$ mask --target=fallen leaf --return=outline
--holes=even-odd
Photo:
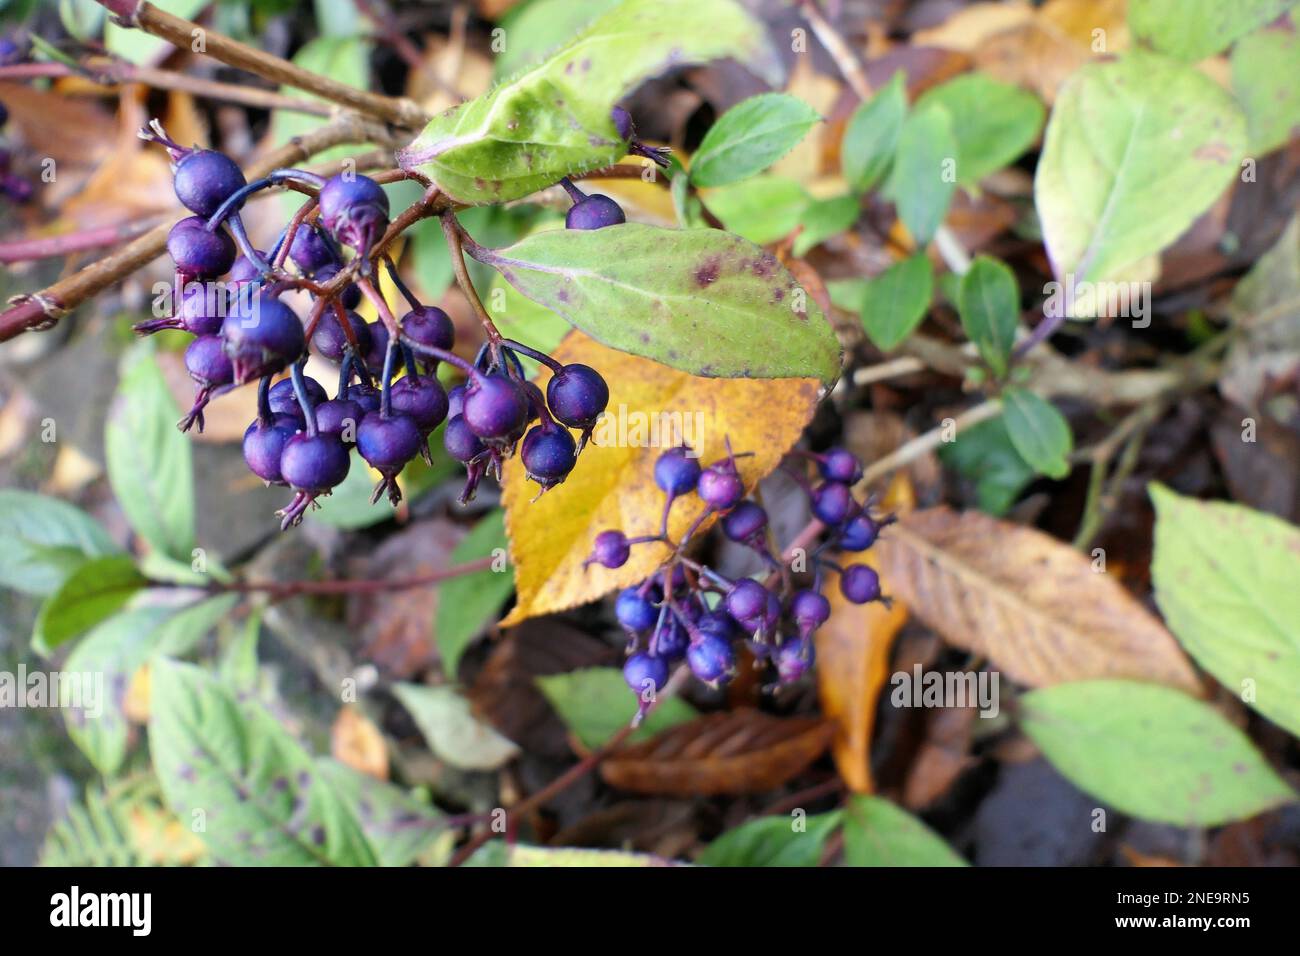
[[[837,725],[831,751],[842,778],[854,793],[871,793],[874,789],[870,766],[870,749],[879,693],[887,679],[894,639],[909,617],[907,607],[900,601],[889,607],[877,602],[861,605],[850,603],[835,586],[824,591],[831,606],[830,620],[815,632],[818,692],[823,713]],[[909,509],[915,504],[910,481],[902,472],[893,481],[882,503],[882,511]],[[859,556],[863,562],[875,566],[878,561],[869,553]],[[888,591],[888,579],[881,585]]]
[[[1122,586],[1114,574],[1094,571],[1091,558],[1040,531],[1000,521],[978,512],[958,513],[944,506],[903,515],[874,545],[882,575],[892,595],[906,602],[914,615],[955,645],[987,656],[1013,680],[1036,687],[1071,681],[1108,677],[1152,681],[1195,692],[1201,688],[1196,674],[1169,631]]]
[[[650,544],[635,547],[628,563],[618,570],[582,565],[598,532],[621,528],[629,537],[657,532],[664,498],[653,480],[653,463],[662,451],[685,440],[705,464],[725,456],[728,437],[735,452],[753,451],[754,455],[736,460],[747,488],[774,469],[810,419],[820,390],[815,379],[708,379],[691,376],[649,360],[611,350],[574,331],[552,354],[559,363],[582,362],[598,370],[609,384],[611,396],[607,412],[568,480],[533,502],[537,487],[528,482],[517,458],[505,466],[503,494],[518,596],[516,607],[501,624],[509,627],[531,617],[588,603],[613,590],[645,579],[667,554],[664,545]],[[677,502],[670,517],[669,534],[676,539],[700,515],[704,505],[692,495]],[[545,390],[549,372],[537,382]]]
[[[902,803],[910,810],[922,810],[944,794],[962,772],[976,762],[969,752],[971,744],[971,732],[979,711],[972,707],[946,707],[927,712],[925,738],[908,771],[903,790]]]
[[[382,734],[376,726],[355,707],[345,706],[339,712],[331,728],[331,755],[340,762],[360,772],[381,780],[387,780],[389,775],[389,764],[387,748]]]
[[[773,790],[803,771],[827,748],[834,733],[834,725],[818,718],[778,718],[750,709],[708,715],[670,729],[645,742],[618,749],[600,765],[601,775],[612,786],[640,793],[691,796],[755,793]]]

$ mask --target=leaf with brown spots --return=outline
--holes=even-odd
[[[827,748],[834,733],[834,725],[817,718],[777,718],[749,708],[735,711],[708,715],[665,731],[649,741],[618,749],[600,765],[601,776],[612,786],[640,793],[689,796],[756,793],[773,790],[803,771]]]
[[[978,512],[960,513],[942,506],[904,515],[884,532],[874,548],[888,592],[907,603],[913,614],[953,644],[988,656],[1009,678],[1034,687],[1101,677],[1121,677],[1162,683],[1194,692],[1200,688],[1196,674],[1168,631],[1109,573],[1093,570],[1092,559],[1040,531],[997,520]]]
[[[666,557],[666,547],[654,543],[636,546],[628,563],[618,570],[583,565],[597,533],[614,527],[631,536],[657,533],[663,509],[663,494],[653,482],[653,463],[666,447],[686,441],[706,464],[724,456],[728,437],[735,452],[753,451],[754,455],[736,460],[747,488],[774,469],[811,418],[820,388],[810,379],[747,380],[697,378],[638,357],[610,350],[579,334],[572,332],[553,354],[562,363],[582,362],[600,371],[612,391],[607,413],[568,479],[535,501],[537,486],[528,482],[518,459],[506,464],[503,495],[518,595],[517,606],[502,623],[507,627],[534,616],[577,606],[644,579]],[[701,514],[703,504],[693,495],[678,499],[670,515],[669,534],[676,539]]]
[[[830,384],[840,373],[840,349],[836,338],[820,307],[772,254],[738,236],[712,229],[678,230],[628,223],[595,230],[555,229],[535,233],[502,250],[474,249],[474,256],[495,268],[523,295],[562,316],[575,327],[604,344],[700,376],[761,378],[816,377]]]

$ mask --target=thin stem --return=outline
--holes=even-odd
[[[104,226],[55,236],[13,240],[0,242],[0,261],[7,264],[44,259],[113,245],[119,242],[131,240],[155,227],[160,220],[154,216],[117,225]]]
[[[578,189],[568,177],[564,177],[558,182],[569,196],[573,203],[576,204],[581,202],[588,198],[587,194]]]
[[[306,389],[303,368],[305,361],[293,363],[291,367],[291,376],[294,393],[305,419],[305,431],[307,436],[314,438],[317,434],[317,426],[314,406],[311,398]]]
[[[545,365],[556,373],[562,372],[564,365],[548,355],[514,340],[502,339],[501,345],[511,350],[521,353]]]
[[[422,304],[405,283],[400,276],[395,263],[391,256],[384,254],[382,258],[390,279],[408,303],[412,310],[422,308]]]
[[[440,220],[451,254],[451,261],[458,284],[477,315],[494,350],[501,344],[502,337],[480,299],[474,287],[466,266],[462,241],[467,238],[453,211],[448,210],[440,214]]]

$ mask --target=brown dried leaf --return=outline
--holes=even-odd
[[[826,750],[834,734],[834,724],[819,718],[776,718],[750,708],[710,715],[674,727],[645,742],[620,748],[600,765],[601,775],[612,786],[636,792],[674,796],[731,795],[771,791],[803,771]]]
[[[338,761],[356,770],[381,780],[387,780],[389,775],[389,762],[387,749],[382,732],[355,707],[345,706],[339,712],[331,728],[331,754]]]
[[[969,753],[973,725],[979,713],[974,707],[949,707],[928,712],[926,723],[926,737],[908,772],[903,791],[903,803],[908,809],[919,810],[928,806],[945,793],[959,775],[976,761]]]
[[[907,603],[913,614],[953,644],[988,656],[1013,679],[1033,687],[1094,678],[1128,678],[1158,682],[1195,692],[1201,688],[1196,674],[1170,633],[1109,573],[1093,571],[1090,558],[1040,531],[1003,522],[977,512],[958,513],[944,506],[902,516],[875,544],[882,575],[893,595]]]

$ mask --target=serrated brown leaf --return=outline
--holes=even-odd
[[[713,714],[674,727],[645,742],[618,749],[600,764],[601,775],[607,783],[621,789],[642,793],[676,796],[733,795],[771,791],[801,772],[826,750],[835,732],[834,724],[819,718],[776,718],[748,708],[729,712]]]
[[[1169,631],[1109,573],[1092,570],[1092,559],[1040,531],[1007,523],[977,512],[958,513],[944,506],[904,515],[884,533],[874,547],[890,594],[906,602],[913,614],[954,645],[986,655],[1012,680],[1035,687],[1070,681],[1105,678],[1149,680],[1198,693],[1201,687],[1195,672]]]

